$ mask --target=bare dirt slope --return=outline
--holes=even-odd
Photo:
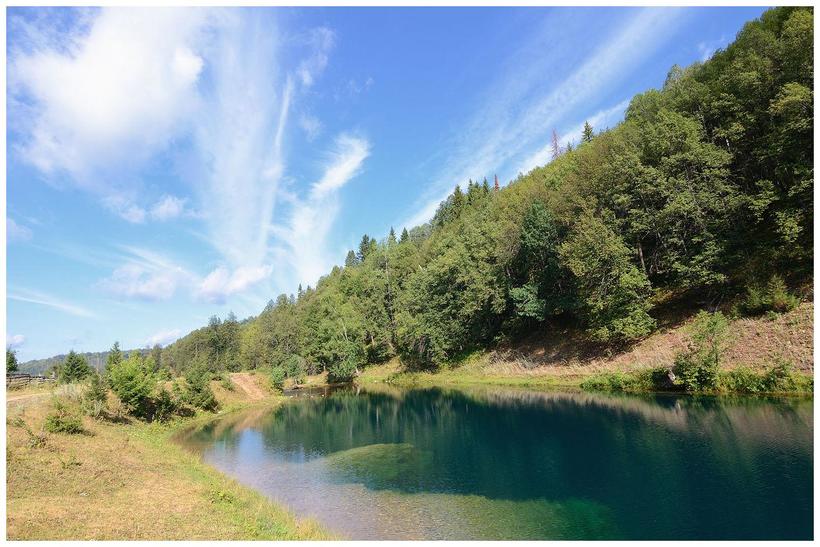
[[[575,375],[580,373],[621,370],[630,370],[671,365],[677,353],[686,349],[689,340],[688,327],[693,319],[692,315],[680,321],[671,322],[649,337],[620,351],[599,347],[584,340],[582,333],[565,330],[547,331],[513,346],[490,353],[484,372],[490,374],[541,374],[545,373]],[[813,373],[813,302],[804,302],[791,312],[771,318],[763,317],[734,319],[730,323],[730,342],[723,364],[727,369],[742,365],[759,368],[771,365],[778,357],[791,362],[797,370]]]
[[[243,391],[248,400],[254,401],[263,399],[269,396],[270,392],[262,387],[259,383],[259,379],[257,376],[250,373],[231,373],[230,378],[231,380],[238,389]]]

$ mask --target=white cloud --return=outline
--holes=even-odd
[[[305,133],[307,140],[311,142],[317,137],[318,137],[322,130],[322,123],[317,117],[307,114],[303,114],[299,120],[299,125]]]
[[[174,295],[179,283],[179,276],[174,272],[161,272],[149,271],[137,264],[130,263],[117,268],[110,277],[100,282],[99,286],[104,290],[118,296],[153,301],[170,299]]]
[[[242,292],[270,276],[273,267],[269,265],[254,267],[239,267],[232,271],[223,266],[215,269],[199,283],[197,293],[202,300],[223,303],[226,297]]]
[[[307,35],[306,41],[313,51],[312,54],[301,62],[297,70],[297,74],[303,86],[308,87],[312,86],[316,78],[325,68],[328,62],[328,54],[335,42],[335,35],[333,31],[326,27],[320,27],[311,30]]]
[[[628,77],[631,68],[637,66],[653,51],[657,44],[670,38],[672,30],[680,15],[677,9],[641,9],[616,31],[612,38],[603,43],[569,75],[555,86],[544,86],[544,75],[551,69],[537,58],[525,60],[518,56],[509,74],[501,74],[498,85],[489,89],[487,99],[470,122],[459,133],[455,141],[443,147],[444,167],[417,204],[415,212],[398,225],[410,227],[430,219],[441,201],[456,184],[495,173],[518,174],[510,171],[534,155],[548,142],[551,130],[580,107],[594,99],[600,90]],[[527,51],[542,52],[541,47],[529,47]],[[550,43],[557,43],[554,35]]]
[[[105,8],[99,11],[87,27],[76,28],[61,41],[69,47],[59,49],[36,33],[28,38],[35,43],[27,53],[13,49],[9,65],[10,86],[15,95],[25,94],[33,105],[30,109],[11,113],[25,117],[26,136],[22,151],[25,158],[47,174],[66,169],[80,185],[99,189],[99,173],[138,165],[166,146],[172,136],[185,129],[189,118],[199,103],[196,85],[204,62],[197,52],[200,34],[207,22],[207,10],[202,10]]]
[[[41,305],[72,315],[85,318],[93,318],[97,317],[95,313],[81,306],[70,303],[63,300],[41,292],[27,289],[17,289],[9,292],[7,298],[13,300]]]
[[[7,335],[6,343],[8,348],[14,349],[18,348],[25,343],[25,336],[20,334],[15,335]]]
[[[156,220],[163,221],[173,219],[182,215],[185,210],[185,199],[169,195],[165,195],[151,208],[150,213],[151,217]]]
[[[136,205],[126,198],[119,196],[111,195],[102,200],[103,205],[112,212],[128,222],[135,224],[140,224],[144,222],[146,217],[146,212],[143,208]]]
[[[337,192],[361,171],[364,162],[370,152],[370,145],[368,141],[360,137],[343,134],[336,138],[334,150],[328,154],[321,178],[312,185],[309,195],[303,201],[295,197],[287,227],[273,226],[272,231],[279,239],[282,245],[279,250],[280,256],[285,258],[293,267],[297,282],[303,283],[313,283],[328,270],[332,263],[326,247],[327,237],[338,213]]]
[[[179,329],[171,329],[173,330],[160,331],[152,335],[145,340],[145,345],[152,347],[156,345],[165,346],[175,341],[182,335],[182,331]]]
[[[171,260],[150,250],[134,247],[123,246],[122,249],[125,253],[123,264],[114,269],[110,277],[102,280],[97,284],[99,288],[108,293],[119,297],[150,301],[159,301],[171,299],[180,287],[192,285],[196,277],[181,266],[177,265]]]
[[[28,227],[18,224],[8,216],[7,221],[7,238],[9,242],[20,242],[32,240],[32,232]]]

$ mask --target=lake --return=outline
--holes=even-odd
[[[181,436],[179,440],[214,467],[287,506],[299,516],[312,517],[340,535],[351,539],[811,539],[813,535],[813,407],[811,398],[696,397],[671,395],[635,396],[481,388],[462,390],[438,389],[405,389],[374,385],[294,398],[275,410],[253,410],[232,415]]]

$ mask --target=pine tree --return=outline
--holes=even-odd
[[[85,378],[93,372],[84,357],[71,350],[64,361],[60,371],[60,382],[67,383],[75,382]]]
[[[485,195],[489,194],[490,189],[489,184],[486,178],[486,176],[483,180],[482,186],[482,190]]]
[[[397,242],[394,229],[391,225],[390,231],[388,237],[388,245],[393,245]]]
[[[119,343],[117,340],[112,347],[107,357],[106,368],[106,372],[113,366],[117,365],[122,361],[123,357],[122,353],[120,349]]]
[[[403,228],[399,241],[400,243],[404,243],[408,240],[409,236],[408,232],[406,228]]]
[[[554,128],[552,134],[552,160],[557,159],[561,154],[559,139],[557,132]]]
[[[566,152],[572,152],[573,149],[572,142],[568,142],[566,146]]]
[[[451,217],[456,218],[460,215],[464,205],[464,195],[459,186],[457,184],[452,195],[452,209],[453,213]]]
[[[497,192],[500,188],[498,180],[497,174],[495,175],[494,184],[494,191],[496,191]]]
[[[585,121],[582,136],[582,142],[591,142],[594,135],[592,126],[590,125],[588,121]]]
[[[18,361],[16,355],[16,351],[8,347],[6,352],[7,356],[7,374],[10,373],[18,371]]]
[[[358,264],[358,260],[356,254],[353,250],[349,250],[346,256],[345,263],[345,267],[353,267]]]

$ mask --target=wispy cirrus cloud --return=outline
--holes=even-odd
[[[323,166],[321,178],[312,185],[307,196],[303,198],[294,197],[289,222],[285,225],[273,225],[271,230],[279,240],[278,252],[280,257],[286,258],[293,265],[295,277],[299,282],[313,283],[328,270],[332,263],[333,258],[327,249],[327,237],[338,213],[339,204],[337,198],[338,191],[362,171],[363,165],[371,150],[371,145],[365,138],[342,133],[335,139],[334,146],[327,156]]]
[[[399,224],[408,228],[423,223],[432,217],[438,205],[452,190],[455,184],[465,184],[467,179],[498,173],[510,177],[516,174],[512,169],[533,163],[527,159],[536,157],[548,142],[552,128],[565,124],[568,116],[593,99],[603,88],[628,77],[631,68],[637,66],[661,43],[668,38],[678,22],[680,11],[676,9],[647,9],[638,10],[607,40],[598,47],[557,85],[544,86],[543,78],[549,67],[543,66],[537,57],[526,61],[517,58],[510,74],[503,74],[488,91],[488,98],[458,137],[444,147],[444,165],[415,206],[415,211]],[[582,123],[587,114],[569,122],[573,125]],[[523,50],[541,52],[542,48],[533,46]],[[521,71],[522,66],[531,67]],[[545,158],[538,163],[546,163]]]
[[[41,305],[75,316],[85,318],[97,318],[98,315],[84,307],[50,295],[42,292],[23,288],[18,288],[9,290],[7,298],[13,300]]]
[[[9,242],[22,242],[31,240],[33,235],[31,229],[14,221],[11,217],[7,217],[7,238]]]
[[[195,298],[216,301],[237,295],[267,279],[272,271],[271,225],[287,167],[286,138],[292,105],[313,87],[328,64],[337,37],[332,29],[323,26],[294,33],[280,29],[276,12],[220,9],[152,10],[105,8],[87,11],[79,22],[55,39],[47,20],[26,30],[26,46],[14,47],[10,59],[10,86],[15,99],[14,124],[22,134],[20,154],[49,177],[67,173],[74,184],[98,195],[101,205],[132,225],[186,218],[203,224],[208,241],[218,253],[217,268],[203,275],[169,263],[165,269],[128,256],[97,286],[109,294],[141,300],[167,300],[186,287]],[[147,200],[140,174],[155,158],[171,150],[185,167],[181,176],[193,190],[191,200],[168,193]],[[339,165],[322,180],[316,192],[335,193],[349,166]],[[312,141],[323,126],[319,118],[303,116],[299,125]],[[293,253],[293,262],[277,263],[277,268],[305,272],[304,263]],[[301,203],[292,213],[293,218],[305,216]]]

